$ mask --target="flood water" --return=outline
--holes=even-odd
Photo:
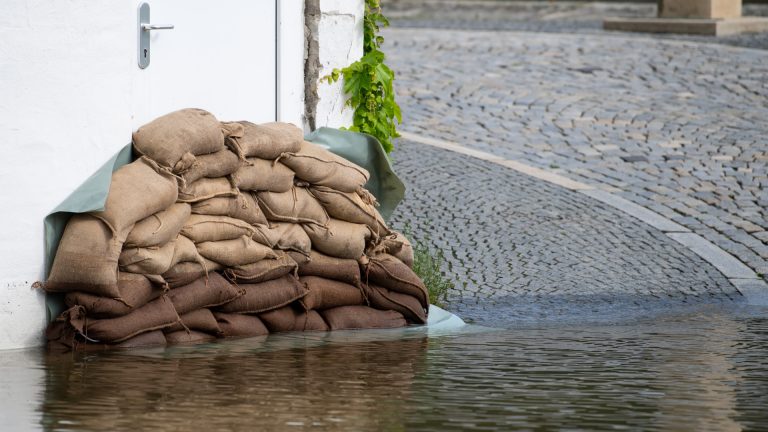
[[[288,335],[228,341],[202,346],[49,356],[38,350],[0,353],[0,418],[3,430],[302,430],[460,430],[567,429],[578,430],[629,429],[719,431],[768,429],[768,310],[756,308],[716,308],[641,322],[592,325],[554,325],[487,331],[470,327],[453,335],[379,331]]]

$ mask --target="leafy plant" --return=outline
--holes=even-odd
[[[366,0],[363,24],[364,34],[364,54],[361,59],[342,69],[335,69],[322,79],[329,83],[336,82],[343,76],[343,89],[349,97],[344,104],[354,109],[353,125],[348,130],[366,133],[375,137],[381,142],[386,152],[390,153],[394,148],[392,139],[398,137],[395,120],[402,124],[401,108],[395,101],[393,88],[394,72],[384,63],[385,55],[380,48],[385,39],[378,34],[380,29],[389,25],[387,18],[381,13],[380,0]]]
[[[406,225],[402,234],[411,239],[414,255],[414,259],[413,270],[424,282],[428,290],[430,303],[443,308],[447,299],[448,292],[455,287],[454,282],[444,276],[441,271],[442,264],[445,260],[444,254],[441,250],[433,251],[428,245],[428,238],[421,240],[415,240],[411,234],[410,225]]]

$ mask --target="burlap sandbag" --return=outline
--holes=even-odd
[[[280,250],[296,252],[309,257],[311,246],[309,237],[300,224],[286,223],[274,223],[269,234],[274,234],[278,237],[273,247]]]
[[[341,306],[358,305],[364,305],[365,301],[361,288],[335,280],[327,279],[315,276],[300,277],[300,281],[305,284],[308,291],[307,295],[302,298],[299,302],[308,310],[322,310]]]
[[[119,273],[117,285],[121,295],[122,301],[82,292],[71,292],[66,294],[65,301],[67,307],[82,306],[90,318],[110,318],[125,315],[142,306],[163,294],[164,290],[154,285],[143,275],[128,273]]]
[[[233,197],[216,197],[198,202],[192,204],[192,214],[227,216],[245,221],[250,224],[255,225],[260,224],[265,225],[269,223],[260,208],[250,193],[243,193]]]
[[[217,308],[217,311],[228,313],[259,313],[279,308],[295,301],[303,297],[307,294],[307,289],[295,276],[287,275],[280,278],[255,284],[240,284],[239,287],[245,290],[245,294]]]
[[[309,189],[313,195],[323,206],[330,217],[348,222],[368,225],[375,238],[389,234],[390,231],[385,222],[375,207],[375,198],[369,193],[363,189],[357,192],[342,192],[327,187],[319,186],[314,186]]]
[[[256,315],[234,314],[230,314],[218,312],[214,312],[215,317],[221,330],[221,337],[250,337],[267,335],[269,331],[260,319]]]
[[[165,346],[167,342],[162,330],[154,330],[156,331],[145,332],[114,345],[115,348],[131,348],[148,347]]]
[[[180,345],[204,343],[212,342],[216,340],[216,336],[211,335],[207,333],[192,330],[188,331],[184,330],[164,334],[168,345]]]
[[[377,246],[373,249],[369,255],[377,255],[380,253],[385,253],[394,256],[411,268],[413,268],[414,258],[414,252],[410,241],[402,234],[393,231],[391,234],[383,238]]]
[[[258,315],[270,332],[308,331],[328,331],[329,327],[318,312],[313,310],[305,311],[301,310],[299,306],[289,305],[264,313]]]
[[[189,284],[200,278],[204,277],[209,273],[220,270],[224,268],[221,264],[202,258],[202,262],[181,262],[171,267],[167,272],[161,275],[169,288],[174,288]]]
[[[275,224],[271,225],[253,225],[254,232],[251,238],[255,241],[271,248],[276,248],[280,242],[283,234],[283,230],[274,229],[278,225]],[[288,238],[284,241],[289,242],[296,239],[293,238]],[[309,241],[307,237],[307,242]]]
[[[108,319],[86,319],[85,329],[81,332],[88,338],[97,341],[113,343],[120,342],[141,333],[167,327],[179,321],[179,317],[173,305],[168,297],[164,295],[126,315]]]
[[[201,278],[187,285],[172,289],[168,292],[168,296],[179,314],[184,314],[198,309],[218,306],[233,300],[239,296],[244,294],[244,290],[230,284],[224,277],[217,273],[213,272],[206,278]]]
[[[339,307],[320,311],[321,315],[327,323],[331,330],[360,329],[385,328],[394,328],[403,327],[408,324],[402,314],[393,310],[382,311],[366,306],[343,306]]]
[[[255,191],[285,192],[291,189],[294,183],[294,172],[280,162],[255,158],[247,158],[247,164],[239,168],[232,176],[234,183],[240,190]]]
[[[371,235],[370,229],[365,225],[346,222],[335,219],[330,219],[326,228],[314,225],[303,225],[304,229],[311,241],[313,248],[332,257],[352,259],[357,259],[361,257],[365,250],[367,242]]]
[[[221,216],[199,215],[196,214],[189,217],[181,230],[182,234],[190,239],[195,243],[236,239],[245,236],[250,237],[254,234],[255,230],[252,225],[242,220],[226,216]]]
[[[371,307],[382,310],[393,310],[400,313],[411,323],[418,324],[422,324],[426,323],[427,317],[427,312],[421,305],[418,299],[409,295],[391,291],[379,286],[371,284],[364,287]]]
[[[68,222],[65,228],[56,253],[48,280],[44,283],[44,289],[49,292],[62,292],[79,291],[110,298],[120,298],[121,294],[118,285],[118,261],[123,244],[132,226],[127,227],[123,232],[114,237],[111,230],[102,220],[93,217],[89,214],[75,214]]]
[[[171,266],[169,269],[178,264],[184,262],[192,262],[205,265],[205,260],[199,253],[194,243],[189,239],[182,235],[176,237],[174,253]]]
[[[344,259],[332,257],[313,250],[309,254],[309,260],[300,264],[298,268],[298,274],[301,276],[316,276],[341,281],[356,286],[360,286],[360,269],[357,261],[353,259]]]
[[[305,264],[309,262],[310,260],[310,255],[309,253],[305,254],[300,252],[292,251],[289,250],[285,252],[289,256],[300,266]],[[303,233],[303,228],[302,231]]]
[[[202,178],[178,190],[178,201],[193,203],[202,201],[216,197],[235,197],[240,193],[232,184],[230,179],[226,177],[221,177],[217,178]]]
[[[162,245],[167,243],[176,238],[186,220],[190,217],[191,211],[190,205],[185,203],[176,203],[169,208],[156,213],[136,223],[130,232],[125,242],[124,247],[149,247]]]
[[[173,168],[185,153],[200,155],[217,152],[224,148],[224,138],[219,121],[210,113],[200,109],[184,109],[164,115],[141,127],[133,133],[133,144],[137,152],[147,156],[163,166]]]
[[[393,256],[386,254],[382,254],[361,260],[363,283],[368,284],[372,283],[393,291],[409,295],[418,299],[423,308],[428,308],[429,304],[429,300],[428,291],[422,280],[415,274],[411,268]]]
[[[370,177],[367,170],[315,144],[307,142],[303,142],[299,151],[292,153],[284,153],[279,160],[293,170],[297,178],[315,185],[324,186],[345,192],[354,192],[363,187]]]
[[[184,184],[190,184],[201,178],[212,178],[223,177],[235,173],[241,166],[244,162],[235,153],[227,149],[224,149],[211,154],[197,156],[195,161],[181,176]]]
[[[218,335],[222,332],[217,321],[211,311],[207,308],[203,308],[180,315],[180,321],[173,325],[163,329],[163,333],[171,333],[176,331],[189,330],[199,331],[214,335]]]
[[[246,236],[237,239],[211,242],[205,242],[197,244],[198,251],[204,257],[227,267],[234,267],[252,263],[265,259],[275,259],[278,257],[272,249],[264,245],[258,243]]]
[[[257,192],[256,197],[258,203],[268,220],[278,222],[284,222],[310,224],[325,226],[329,219],[328,214],[320,203],[311,194],[308,189],[300,187],[294,187],[290,190],[282,193],[268,192]]]
[[[165,273],[172,266],[174,253],[176,245],[175,240],[159,247],[139,248],[125,248],[120,255],[119,260],[120,271],[149,275],[157,275]]]
[[[265,259],[258,262],[232,268],[226,269],[224,275],[230,280],[237,283],[258,283],[279,278],[289,274],[295,274],[298,266],[294,260],[281,251],[276,251],[277,259]]]
[[[113,173],[104,211],[90,213],[95,217],[100,218],[116,232],[120,232],[131,227],[137,222],[168,208],[177,200],[178,195],[177,180],[169,173],[159,168],[151,161],[143,157],[131,163],[123,166]]]
[[[156,330],[142,333],[115,344],[97,343],[88,340],[81,336],[73,327],[70,323],[59,321],[53,321],[46,330],[46,337],[48,340],[47,347],[49,351],[64,352],[74,351],[83,352],[103,351],[115,349],[121,349],[145,347],[160,347],[166,345],[166,340],[162,330]]]
[[[223,127],[229,131],[230,138],[243,156],[272,160],[277,159],[282,153],[299,151],[303,140],[303,131],[292,124],[278,122],[266,123],[257,125],[247,121],[239,121],[241,122],[224,123]],[[236,123],[236,126],[231,123]]]

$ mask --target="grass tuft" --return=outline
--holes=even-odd
[[[414,253],[414,261],[413,270],[424,282],[428,290],[430,303],[440,307],[444,307],[447,300],[448,291],[455,287],[454,282],[442,275],[441,268],[445,259],[442,250],[433,251],[428,245],[430,239],[427,237],[420,241],[415,239],[412,235],[410,227],[407,224],[402,233],[411,240]]]

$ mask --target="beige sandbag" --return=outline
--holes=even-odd
[[[281,193],[269,192],[258,192],[256,196],[258,203],[268,220],[277,222],[306,223],[310,223],[325,226],[329,219],[328,214],[322,206],[311,194],[308,189],[300,187],[294,187],[289,191]]]
[[[360,286],[361,281],[360,276],[360,271],[358,263],[355,259],[346,259],[331,257],[314,250],[310,251],[309,260],[299,264],[297,273],[301,276],[316,276],[341,281],[356,286]]]
[[[234,286],[228,282],[225,278],[217,273],[213,272],[206,278],[201,278],[187,285],[172,289],[168,292],[168,296],[179,314],[184,314],[198,309],[218,306],[233,300],[239,296],[244,294],[244,290]]]
[[[123,166],[113,173],[104,211],[89,213],[102,220],[116,232],[120,232],[131,227],[137,222],[170,207],[176,201],[178,194],[177,183],[173,175],[161,169],[153,162],[145,158],[141,158],[133,162]]]
[[[339,307],[320,311],[321,315],[328,325],[331,330],[358,329],[385,328],[397,328],[406,326],[407,323],[403,315],[398,312],[391,310],[383,311],[364,306],[343,306]]]
[[[237,171],[243,163],[237,154],[227,149],[223,149],[214,153],[197,156],[195,161],[181,176],[184,184],[190,184],[201,178],[209,178],[224,177]]]
[[[175,331],[177,332],[166,333],[165,337],[168,345],[185,345],[212,342],[216,340],[216,336],[210,335],[210,334],[193,330],[187,331],[188,330]]]
[[[176,331],[189,330],[194,330],[214,335],[218,335],[222,332],[215,317],[210,310],[206,308],[202,308],[180,315],[180,322],[178,322],[173,325],[163,329],[163,333],[171,333]]]
[[[189,217],[181,230],[182,234],[190,239],[195,243],[236,239],[243,236],[251,237],[255,231],[254,227],[245,221],[226,216],[220,216],[200,215],[194,214]]]
[[[163,289],[152,284],[144,275],[128,273],[119,273],[117,284],[122,301],[83,292],[71,292],[66,294],[65,303],[68,307],[83,306],[89,318],[110,318],[125,315],[155,299],[164,293]]]
[[[382,310],[393,310],[400,313],[411,323],[418,324],[422,324],[426,323],[427,317],[427,311],[421,305],[417,298],[404,294],[388,290],[382,287],[371,284],[364,287],[368,299],[371,307]]]
[[[204,258],[199,253],[194,243],[189,239],[182,235],[176,237],[174,253],[171,265],[169,269],[178,264],[184,262],[194,262],[204,265]]]
[[[269,331],[260,319],[256,315],[235,314],[231,314],[219,312],[213,312],[214,315],[222,332],[220,336],[227,337],[250,337],[267,335]]]
[[[247,158],[247,164],[239,168],[232,176],[234,183],[240,190],[255,191],[285,192],[290,190],[294,183],[294,172],[280,162],[255,158]]]
[[[314,186],[309,189],[313,195],[323,206],[330,217],[352,223],[364,224],[368,226],[375,237],[387,235],[390,231],[382,217],[376,209],[374,204],[376,199],[372,195],[363,189],[356,192],[343,192],[322,186]]]
[[[182,158],[185,153],[200,155],[217,152],[224,148],[224,138],[219,121],[210,113],[200,109],[184,109],[164,115],[141,127],[133,133],[133,145],[137,152],[147,156],[163,166],[173,168]]]
[[[218,241],[205,242],[197,244],[198,251],[204,257],[228,267],[233,267],[253,263],[266,258],[274,259],[278,257],[272,249],[256,242],[246,236],[237,239]]]
[[[192,204],[192,214],[227,216],[234,218],[240,219],[250,224],[255,225],[259,224],[266,225],[268,222],[255,200],[250,193],[244,193],[231,197],[216,197],[198,202]]]
[[[300,278],[300,281],[305,284],[308,291],[307,295],[302,298],[299,302],[308,310],[322,310],[340,306],[359,305],[364,305],[365,301],[361,287],[350,285],[340,281],[313,276],[305,276]]]
[[[118,285],[118,262],[123,243],[132,226],[130,226],[117,236],[113,236],[111,229],[101,220],[94,217],[89,214],[76,214],[71,217],[64,230],[56,253],[48,279],[44,285],[44,289],[49,292],[61,292],[80,291],[110,298],[120,298],[121,294]]]
[[[365,284],[375,284],[393,291],[409,295],[418,299],[424,309],[429,307],[429,300],[428,291],[422,280],[415,274],[411,268],[393,256],[386,254],[380,254],[369,258],[361,260],[362,266],[362,277]]]
[[[251,237],[255,241],[271,248],[276,248],[280,241],[283,234],[283,230],[274,229],[279,225],[273,224],[272,226],[264,225],[253,225],[254,232]],[[287,238],[286,241],[292,240],[292,238]]]
[[[385,253],[394,256],[411,268],[413,268],[414,258],[414,252],[411,243],[402,233],[394,232],[382,239],[379,244],[375,247],[370,255],[376,255],[380,253]]]
[[[191,208],[189,204],[183,203],[177,203],[166,209],[154,214],[137,222],[129,234],[125,242],[124,247],[149,247],[162,245],[167,243],[176,238],[185,222],[189,217],[191,213]]]
[[[224,270],[225,277],[234,282],[241,283],[257,283],[279,278],[292,273],[295,274],[298,266],[294,260],[281,251],[276,251],[278,259],[266,259],[253,263]]]
[[[216,197],[228,196],[233,197],[239,194],[238,190],[231,183],[230,179],[223,177],[217,178],[202,178],[182,188],[178,192],[178,201],[192,203],[201,201]]]
[[[244,157],[253,157],[270,160],[278,158],[282,153],[299,151],[303,138],[303,131],[292,124],[277,122],[266,123],[257,125],[247,121],[239,121],[241,122],[224,123],[223,127],[229,131],[229,138],[233,141]]]
[[[301,225],[290,223],[276,223],[272,225],[272,232],[276,233],[278,240],[273,247],[280,250],[297,252],[305,256],[309,256],[311,248],[310,238],[304,230]]]
[[[240,284],[238,287],[245,290],[245,294],[215,309],[226,313],[258,313],[263,312],[281,307],[293,302],[303,297],[307,294],[307,289],[295,276],[288,275],[280,278],[254,284]]]
[[[306,254],[299,252],[287,250],[286,253],[292,259],[300,266],[305,264],[310,261],[310,251]],[[306,233],[303,234],[306,235]],[[302,231],[303,233],[303,228]]]
[[[161,275],[170,288],[174,288],[189,284],[196,280],[204,277],[210,272],[221,270],[224,268],[221,264],[202,258],[203,263],[193,262],[181,262],[171,267],[167,272]]]
[[[297,178],[315,185],[324,186],[345,192],[354,192],[363,187],[370,177],[367,170],[313,143],[303,142],[299,152],[281,154],[280,161],[293,170]]]
[[[271,333],[272,332],[305,331],[328,331],[329,327],[318,312],[313,310],[306,311],[300,310],[298,306],[289,305],[284,307],[260,314],[259,317]]]
[[[125,248],[120,255],[119,259],[120,271],[149,275],[159,275],[164,273],[172,266],[174,253],[176,245],[175,240],[159,247],[139,248]]]
[[[365,225],[346,222],[335,219],[330,219],[327,228],[314,225],[303,225],[304,230],[308,235],[314,248],[323,253],[338,258],[359,259],[363,254],[366,247],[366,243],[371,235],[370,229]]]
[[[164,295],[154,300],[126,315],[114,318],[91,320],[86,318],[86,325],[82,332],[86,337],[97,341],[113,343],[125,340],[142,333],[167,327],[177,322],[179,317],[170,300]]]

